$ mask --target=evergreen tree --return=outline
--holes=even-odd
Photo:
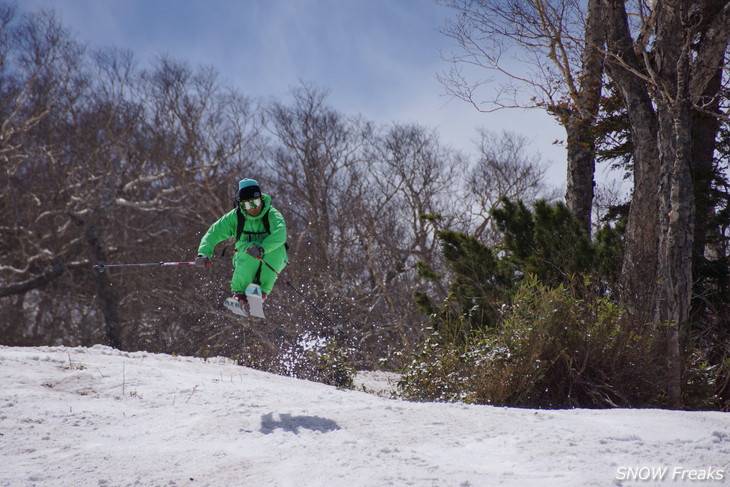
[[[502,235],[502,246],[491,248],[470,235],[453,231],[442,231],[438,234],[450,281],[448,295],[440,306],[433,303],[424,292],[416,293],[416,299],[421,310],[430,316],[433,327],[446,341],[464,344],[471,331],[490,331],[500,326],[500,308],[510,303],[525,275],[532,275],[543,285],[550,287],[565,286],[577,289],[585,287],[585,283],[600,284],[600,295],[615,287],[620,261],[623,227],[607,225],[596,233],[596,240],[592,241],[564,203],[548,203],[544,200],[536,201],[531,210],[521,201],[513,202],[505,198],[499,208],[493,210],[492,215]],[[431,281],[442,280],[443,276],[422,264],[420,268],[420,277]]]

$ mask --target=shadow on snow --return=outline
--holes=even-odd
[[[341,429],[335,421],[328,419],[315,416],[293,416],[289,414],[278,414],[278,420],[274,419],[274,413],[269,413],[261,417],[261,426],[260,431],[265,434],[271,434],[277,429],[298,434],[300,429],[305,429],[325,433]]]

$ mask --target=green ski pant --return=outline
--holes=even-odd
[[[244,293],[249,284],[255,282],[257,276],[263,292],[270,294],[278,277],[276,273],[263,262],[247,254],[243,248],[235,253],[233,259],[234,271],[231,282],[231,290],[235,293]],[[263,260],[271,266],[279,274],[287,264],[286,250],[282,247],[270,253],[265,255]]]

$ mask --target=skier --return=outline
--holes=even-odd
[[[252,179],[244,179],[239,182],[235,208],[213,223],[201,240],[195,264],[201,267],[207,266],[215,248],[218,243],[229,238],[236,238],[233,259],[234,271],[231,282],[233,297],[226,300],[226,305],[236,312],[235,307],[245,311],[245,304],[251,304],[251,312],[255,314],[253,308],[256,295],[255,289],[259,284],[261,302],[271,293],[276,279],[287,263],[287,253],[286,244],[287,234],[285,221],[281,213],[271,205],[271,196],[261,192],[258,182]],[[247,299],[247,293],[252,299],[251,303]]]

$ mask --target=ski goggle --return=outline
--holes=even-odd
[[[257,208],[261,206],[262,202],[261,198],[252,198],[254,199],[245,200],[240,202],[240,207],[245,210],[249,210]]]

